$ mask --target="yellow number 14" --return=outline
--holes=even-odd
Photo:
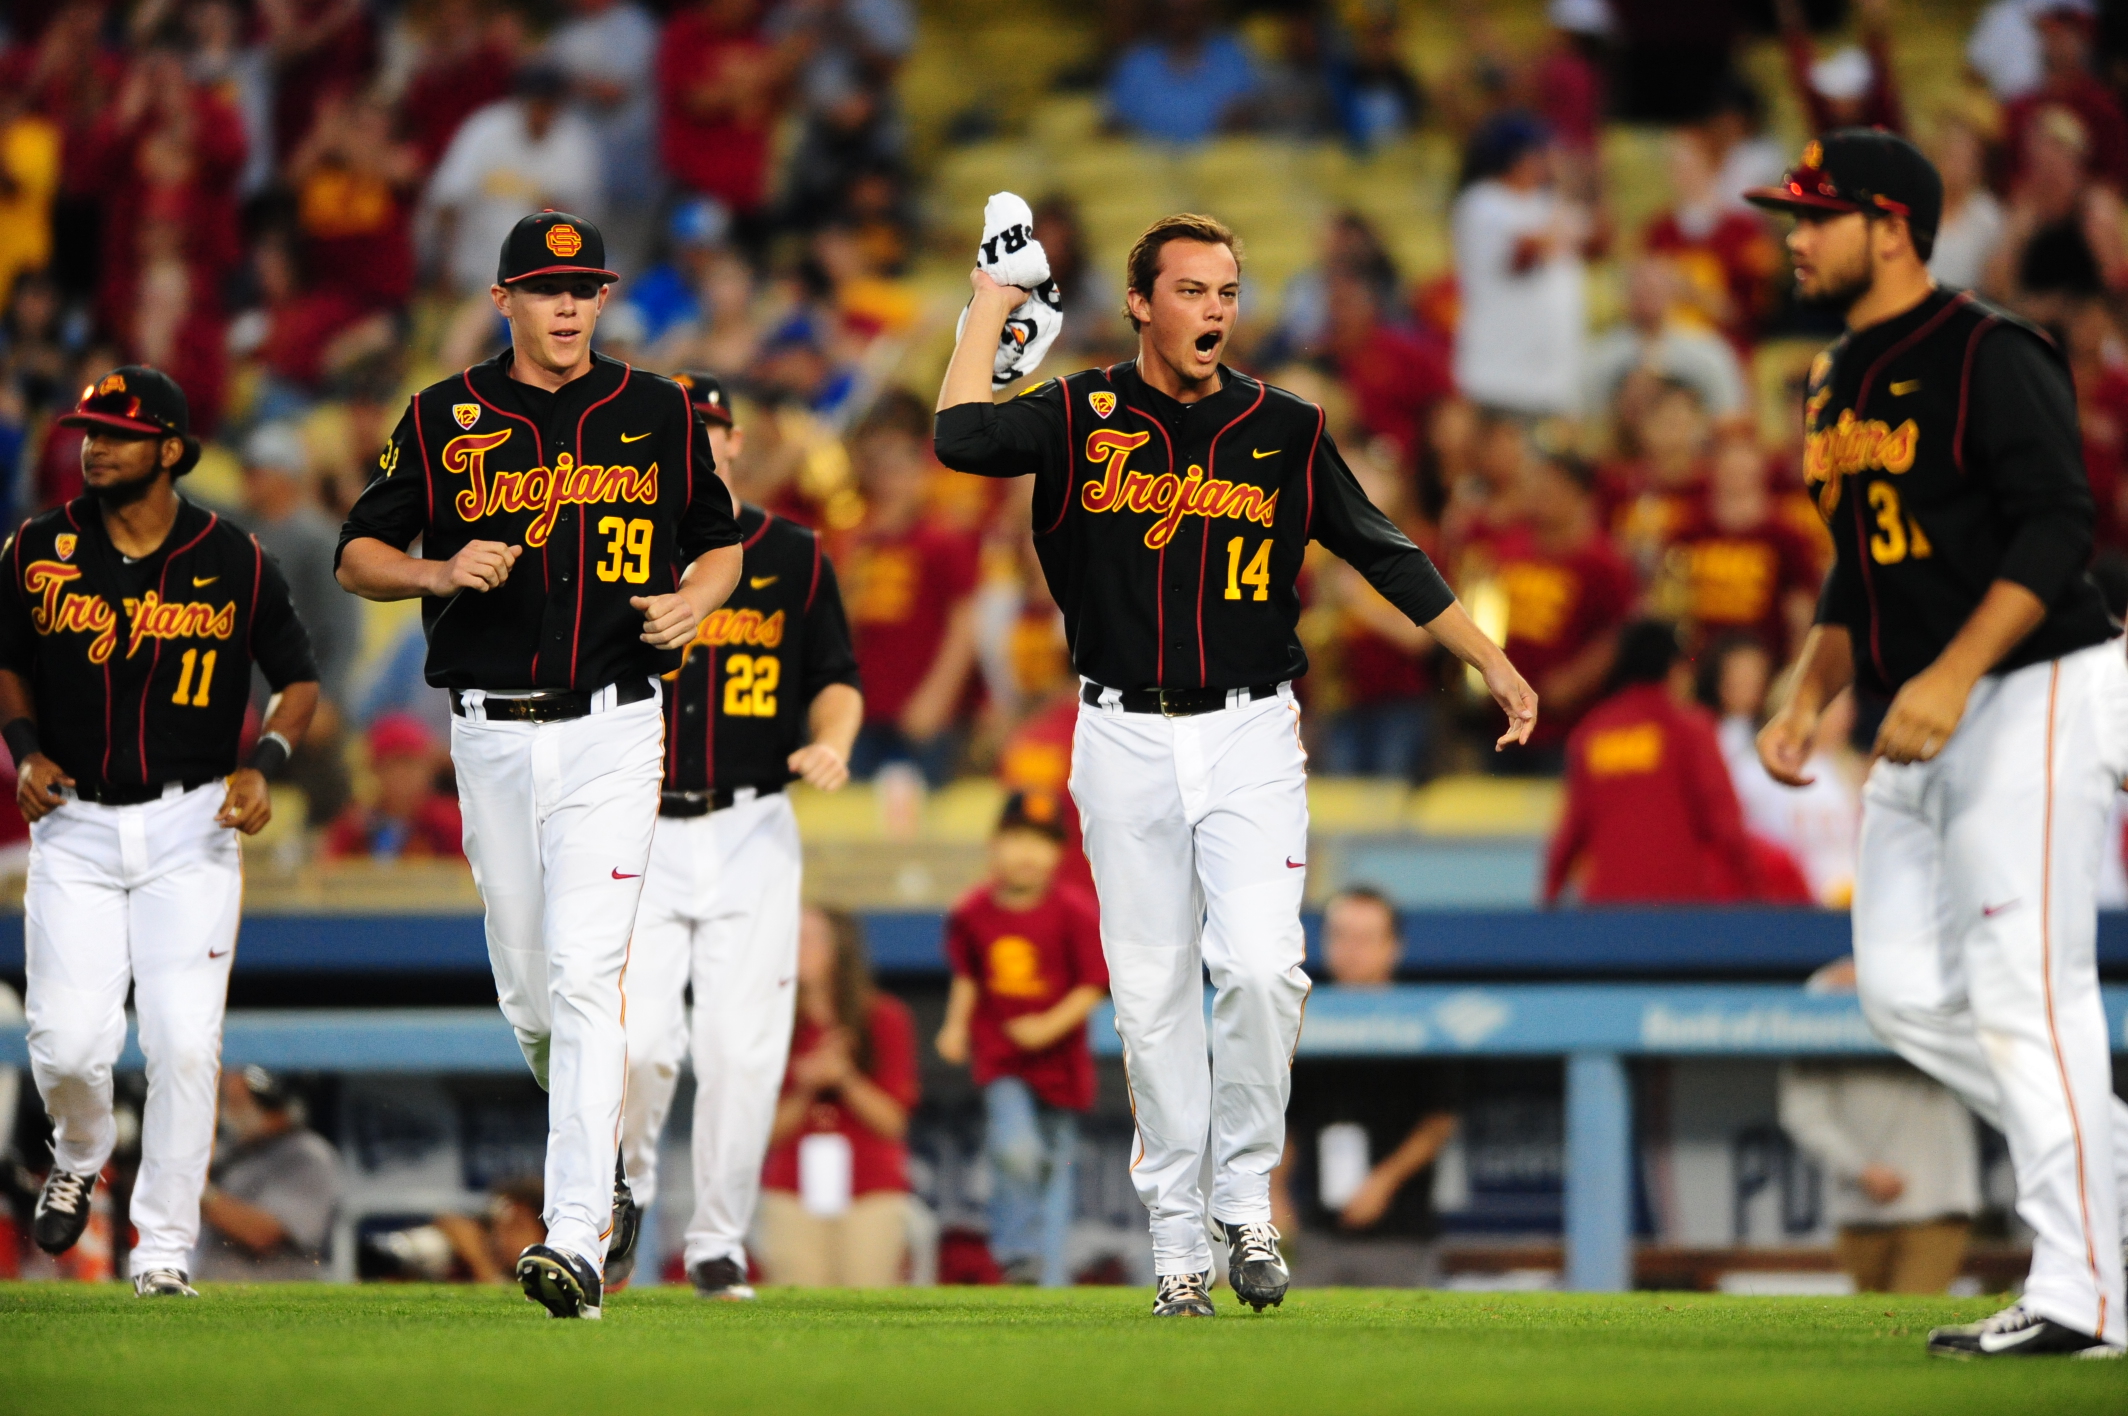
[[[1244,584],[1254,587],[1252,598],[1257,601],[1268,600],[1270,538],[1263,540],[1244,570],[1241,560],[1245,538],[1237,536],[1231,539],[1228,545],[1228,574],[1224,597],[1229,600],[1242,600]]]

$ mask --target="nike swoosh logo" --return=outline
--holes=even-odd
[[[776,582],[781,577],[778,575],[750,577],[749,584],[752,589],[758,590],[766,587]]]
[[[622,444],[629,444],[644,439],[652,434],[648,432],[632,435],[622,434],[619,439]]]
[[[1268,450],[1256,449],[1252,451],[1252,457],[1259,460],[1263,458],[1277,454],[1282,449],[1272,449]]]
[[[227,956],[232,950],[225,950],[218,952],[210,950],[208,956],[211,959],[218,959]]]
[[[1919,378],[1911,380],[1894,382],[1889,385],[1889,391],[1891,395],[1896,397],[1908,395],[1919,390],[1922,382]]]
[[[611,874],[612,878],[616,880],[620,880],[636,878],[640,878],[640,873],[631,874],[618,871],[617,867],[612,869]]]
[[[2008,1332],[1985,1332],[1979,1338],[1979,1345],[1983,1352],[1997,1353],[2019,1347],[2038,1337],[2045,1329],[2036,1321],[2031,1326]]]
[[[206,577],[192,577],[192,585],[196,588],[203,587],[214,583],[219,579],[219,575]]]
[[[1303,869],[1306,865],[1306,861],[1295,861],[1289,855],[1285,862],[1287,868],[1292,869]]]
[[[2018,898],[2007,902],[1992,906],[1984,904],[1982,910],[1984,917],[1992,918],[2011,909],[2021,902]]]

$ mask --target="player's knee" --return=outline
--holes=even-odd
[[[111,1064],[99,1039],[87,1033],[42,1033],[31,1036],[30,1044],[40,1084],[46,1087],[99,1083],[109,1074]]]

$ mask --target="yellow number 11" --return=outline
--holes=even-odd
[[[1253,599],[1258,601],[1268,600],[1269,569],[1268,563],[1272,542],[1268,537],[1263,541],[1244,569],[1240,563],[1245,539],[1238,536],[1231,539],[1228,545],[1228,575],[1224,598],[1231,600],[1243,599],[1242,584],[1254,587]]]
[[[203,707],[208,706],[210,688],[218,651],[209,649],[201,659],[198,649],[187,649],[182,656],[180,681],[171,701],[175,704]],[[196,660],[198,662],[199,676],[196,695],[190,697]]]

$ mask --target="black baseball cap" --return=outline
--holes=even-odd
[[[708,421],[726,427],[734,427],[735,421],[728,393],[720,377],[704,370],[686,370],[675,375],[675,381],[688,391],[690,402],[696,413]]]
[[[1746,189],[1744,199],[1763,208],[1794,212],[1835,214],[1853,212],[1897,214],[1906,218],[1919,246],[1925,247],[1936,234],[1942,214],[1943,184],[1937,169],[1911,141],[1882,129],[1857,127],[1837,130],[1807,143],[1798,164],[1786,173],[1781,185]]]
[[[193,469],[201,455],[201,442],[189,432],[189,403],[181,387],[164,372],[144,365],[121,366],[83,389],[75,408],[56,420],[63,426],[110,429],[140,439],[178,437],[186,450],[172,470],[179,477]]]
[[[1012,830],[1033,831],[1059,841],[1065,840],[1064,817],[1061,800],[1053,792],[1029,789],[1017,792],[1009,797],[1001,814],[996,829],[999,833]]]
[[[605,268],[603,237],[596,226],[575,215],[550,209],[524,217],[515,224],[502,247],[496,283],[508,285],[538,276],[563,275],[589,275],[608,283],[619,280],[619,273]]]

